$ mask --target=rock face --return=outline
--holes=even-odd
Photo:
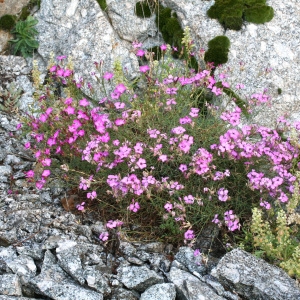
[[[293,280],[281,270],[238,249],[226,254],[221,260],[208,256],[208,264],[201,254],[194,257],[194,252],[188,247],[181,247],[171,263],[168,254],[171,247],[158,242],[147,244],[136,243],[132,244],[121,240],[115,254],[109,252],[100,242],[99,235],[105,229],[102,223],[89,219],[88,215],[84,218],[64,210],[60,202],[60,197],[64,194],[64,190],[58,187],[37,191],[30,189],[24,178],[24,171],[31,169],[33,161],[30,153],[14,137],[17,121],[0,113],[0,296],[0,300],[16,299],[95,300],[107,299],[118,300],[155,299],[166,300],[226,300],[253,299],[282,300],[300,299],[300,291]]]
[[[137,75],[138,65],[136,56],[131,51],[131,43],[120,38],[111,25],[108,18],[95,0],[49,0],[42,1],[40,10],[35,16],[39,22],[36,28],[39,32],[38,40],[40,44],[38,52],[46,66],[52,52],[56,55],[63,55],[72,56],[76,72],[78,77],[82,77],[96,87],[97,85],[90,75],[91,71],[95,71],[93,63],[103,61],[105,70],[111,70],[113,66],[113,62],[117,60],[121,60],[123,68],[131,79]]]
[[[235,290],[239,294],[249,299],[265,299],[267,300],[272,299],[285,300],[300,299],[300,292],[296,286],[294,281],[284,272],[281,269],[271,266],[261,259],[256,258],[244,251],[237,249],[235,249],[223,257],[220,261],[213,273],[223,285]]]

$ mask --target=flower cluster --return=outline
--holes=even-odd
[[[203,225],[197,218],[207,221],[207,214],[213,223],[226,226],[230,232],[241,228],[239,213],[233,211],[242,201],[250,210],[252,202],[268,210],[275,200],[285,204],[293,193],[295,178],[291,170],[299,153],[298,147],[294,146],[291,140],[282,138],[282,129],[277,130],[255,125],[240,125],[242,109],[238,106],[232,111],[225,111],[207,115],[203,114],[204,108],[191,96],[201,89],[218,96],[223,92],[210,70],[180,74],[176,74],[179,70],[165,59],[167,71],[159,71],[151,65],[140,66],[141,75],[148,81],[150,88],[139,99],[130,84],[117,82],[112,91],[99,101],[99,105],[87,98],[78,97],[74,90],[79,89],[86,83],[81,79],[75,79],[72,71],[64,63],[65,57],[59,57],[59,63],[50,67],[51,80],[60,82],[65,88],[67,96],[56,99],[47,86],[37,94],[37,101],[43,113],[28,116],[22,129],[31,132],[32,140],[25,144],[26,149],[32,149],[41,168],[37,175],[32,169],[26,172],[27,179],[35,182],[37,188],[42,189],[51,176],[57,176],[78,186],[79,190],[87,197],[77,205],[77,209],[83,212],[90,201],[99,201],[99,205],[106,204],[115,210],[119,208],[134,218],[138,214],[155,212],[161,214],[161,220],[173,220],[180,230],[185,230],[183,237],[185,241],[194,241],[198,228]],[[109,239],[109,232],[123,226],[123,221],[110,219],[106,224],[107,230],[100,235],[100,239],[105,242]],[[146,52],[139,43],[135,43],[134,46],[137,57],[144,57]],[[108,72],[99,77],[114,85],[114,72]],[[270,99],[264,94],[253,94],[252,98],[263,103]],[[223,73],[222,78],[222,88],[230,88]],[[54,175],[57,171],[57,162],[60,166],[59,175]],[[168,48],[162,47],[167,58]],[[213,105],[205,104],[207,108],[214,109]],[[293,128],[299,130],[299,122]],[[87,86],[92,90],[90,82]],[[195,229],[192,224],[198,224]]]

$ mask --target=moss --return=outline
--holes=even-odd
[[[215,66],[226,63],[228,60],[228,55],[230,44],[230,43],[229,39],[225,36],[218,36],[208,42],[208,46],[209,48],[205,53],[204,60],[207,62],[213,62]]]
[[[8,31],[12,30],[13,26],[14,27],[16,23],[16,17],[11,15],[5,15],[0,18],[0,29],[2,29]]]
[[[107,6],[106,0],[97,0],[98,4],[99,4],[101,9],[104,11],[106,10]]]
[[[279,88],[277,90],[278,95],[281,95],[282,94],[282,90],[283,89]]]
[[[147,18],[151,17],[152,13],[152,9],[148,3],[149,2],[144,1],[140,1],[136,3],[135,9],[135,13],[138,17],[143,18]]]
[[[266,5],[266,0],[216,0],[214,6],[213,4],[207,12],[208,16],[213,19],[217,19],[220,23],[225,29],[240,30],[242,26],[244,20],[248,21],[253,23],[260,24],[270,21],[274,16],[274,12],[271,7]]]
[[[261,6],[255,6],[245,10],[245,20],[252,23],[258,24],[262,24],[268,22],[272,20],[274,15],[274,11],[272,7],[264,5],[263,6],[259,5]]]

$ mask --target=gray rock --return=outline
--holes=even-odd
[[[172,267],[169,275],[169,279],[175,286],[178,299],[183,300],[224,300],[226,299],[216,294],[212,288],[211,288],[205,283],[201,281],[196,277],[185,271]]]
[[[32,298],[22,297],[18,297],[10,296],[0,295],[0,300],[31,300]],[[39,300],[43,300],[44,299],[38,298],[33,298]]]
[[[37,269],[33,259],[30,257],[25,255],[21,255],[19,256],[13,260],[8,262],[7,263],[8,268],[12,270],[12,272],[19,276],[22,284],[26,284],[30,279],[36,275],[36,273]]]
[[[103,300],[103,295],[99,293],[86,289],[77,285],[67,273],[58,265],[56,261],[56,257],[47,249],[44,259],[41,274],[37,276],[30,280],[30,285],[38,295],[39,294],[46,296],[56,300],[72,300],[76,299],[84,300],[88,299],[95,300]]]
[[[202,261],[202,254],[198,255],[199,256],[194,256],[194,252],[191,248],[187,247],[181,247],[178,252],[175,256],[175,259],[185,266],[191,273],[195,272],[195,271],[200,274],[203,275],[205,274],[207,269],[205,264]]]
[[[154,271],[150,270],[145,266],[138,267],[136,266],[124,266],[122,265],[117,269],[118,273],[118,280],[122,282],[128,289],[133,289],[142,292],[144,291],[151,286],[155,284],[162,283],[164,282],[163,278],[156,274]]]
[[[159,242],[151,242],[153,243],[145,244],[141,245],[138,249],[138,250],[142,250],[151,253],[162,253],[164,251],[165,245],[163,243]]]
[[[163,300],[175,300],[176,294],[176,292],[174,284],[170,283],[164,283],[162,284],[158,284],[154,285],[149,288],[143,293],[142,294],[140,300],[152,300],[156,299]]]
[[[77,78],[83,77],[95,87],[95,92],[99,93],[100,87],[90,74],[94,71],[97,72],[93,64],[95,62],[104,61],[104,70],[112,71],[113,62],[119,59],[129,78],[133,78],[137,76],[138,64],[135,54],[131,52],[131,43],[123,40],[116,34],[107,18],[102,11],[97,1],[91,0],[49,0],[42,1],[40,11],[35,15],[39,22],[36,27],[39,33],[38,37],[39,43],[39,47],[38,52],[41,56],[44,63],[47,64],[51,51],[56,55],[64,55],[71,56],[74,63],[75,71]],[[84,86],[84,90],[87,94],[89,89]]]
[[[97,266],[89,266],[84,268],[84,272],[83,275],[88,285],[88,286],[105,295],[111,293],[111,289],[110,289],[108,281],[106,277],[98,270],[97,271]]]
[[[131,291],[121,288],[117,288],[119,289],[116,289],[112,296],[111,300],[136,300],[140,299],[140,295],[136,292],[135,291]]]
[[[9,176],[11,175],[12,171],[12,170],[11,166],[0,166],[0,180],[1,182],[5,182],[5,183],[9,182]]]
[[[107,9],[107,13],[112,23],[112,25],[116,33],[124,40],[131,42],[137,40],[143,43],[144,47],[148,48],[156,46],[160,46],[163,42],[162,36],[159,32],[155,23],[155,13],[149,18],[140,18],[136,16],[134,12],[136,1],[131,1],[121,2],[117,0],[110,0],[106,2],[108,5]]]
[[[62,268],[64,270],[82,285],[85,283],[85,279],[83,275],[83,270],[81,262],[80,255],[84,252],[79,248],[77,243],[73,241],[67,241],[69,240],[65,241],[58,242],[58,247],[56,250],[56,255],[58,259],[58,263]]]
[[[22,296],[21,284],[18,276],[13,274],[6,274],[4,275],[0,275],[0,294],[4,295],[17,296]]]
[[[260,299],[269,300],[291,300],[300,299],[300,290],[296,285],[295,281],[290,278],[284,271],[267,263],[263,260],[259,259],[248,253],[239,249],[234,249],[222,258],[213,273],[224,286],[236,291],[239,294],[247,299],[252,300]]]

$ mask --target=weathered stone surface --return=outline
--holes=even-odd
[[[143,293],[142,292],[140,300],[150,300],[154,299],[165,300],[175,300],[176,294],[176,292],[174,284],[169,283],[165,283],[163,284],[158,284],[154,285],[149,288]]]
[[[83,275],[89,287],[93,288],[94,289],[98,292],[106,295],[111,293],[111,290],[109,286],[107,278],[98,270],[97,271],[97,266],[89,266],[84,268],[84,272]]]
[[[130,78],[136,76],[138,68],[137,58],[131,51],[131,43],[120,39],[117,35],[96,1],[92,0],[49,0],[42,1],[40,11],[35,15],[39,21],[37,28],[39,32],[38,39],[40,44],[38,52],[46,64],[49,60],[51,51],[56,55],[63,55],[72,56],[76,74],[81,77],[90,82],[97,87],[96,81],[92,80],[91,72],[96,71],[92,63],[96,62],[103,61],[105,70],[112,70],[113,63],[116,59],[120,60],[124,69]]]
[[[21,286],[19,278],[17,275],[10,274],[6,274],[4,275],[0,275],[0,294],[4,295],[17,296],[22,296]]]
[[[8,45],[9,40],[13,39],[13,35],[6,31],[2,30],[0,30],[0,54],[6,53],[5,52],[6,49],[7,51]],[[0,4],[1,6],[1,2]]]
[[[198,256],[194,256],[194,252],[191,248],[187,247],[181,247],[178,252],[175,256],[175,259],[185,266],[192,274],[195,271],[203,276],[206,272],[206,266],[203,262],[202,260],[202,256],[200,253]]]
[[[4,1],[0,1],[0,17],[6,14],[10,14],[14,15],[20,12],[22,8],[28,4],[30,0],[2,0]]]
[[[175,284],[177,295],[180,300],[224,300],[226,299],[216,294],[213,289],[208,286],[208,285],[189,273],[179,269],[172,267],[169,276],[170,281]]]
[[[117,0],[107,0],[107,9],[106,11],[112,23],[113,28],[118,35],[124,40],[131,42],[136,40],[143,43],[144,48],[148,48],[156,46],[160,46],[163,42],[162,36],[159,32],[155,23],[155,13],[149,18],[140,18],[136,16],[134,12],[136,1],[125,1],[121,2]]]
[[[31,68],[23,57],[8,55],[9,56],[0,55],[0,92],[7,90],[9,90],[11,84],[15,85],[14,89],[21,89],[21,96],[19,100],[20,109],[27,110],[28,106],[33,100],[32,96],[33,92],[33,87],[31,82],[28,76],[30,76]],[[13,131],[16,130],[14,126]]]
[[[77,299],[84,300],[88,299],[95,300],[93,299],[103,300],[103,295],[99,293],[83,288],[77,285],[61,268],[56,262],[56,257],[47,249],[45,256],[41,272],[41,274],[37,276],[30,281],[30,284],[37,294],[45,295],[52,299],[61,300],[68,300]]]
[[[291,300],[300,299],[300,290],[296,285],[295,281],[290,278],[284,271],[267,263],[263,260],[259,259],[248,253],[239,249],[234,249],[223,257],[214,271],[212,275],[216,276],[223,285],[233,289],[242,296],[250,300],[260,299],[269,300]]]
[[[121,265],[118,269],[118,278],[127,288],[136,290],[142,292],[146,290],[149,287],[155,284],[162,283],[163,283],[163,278],[156,274],[154,271],[150,270],[145,266],[138,267],[136,266],[126,266]]]
[[[33,259],[30,257],[25,255],[21,255],[19,256],[13,260],[8,262],[7,263],[8,268],[14,273],[20,277],[22,284],[26,284],[30,279],[36,275],[36,273],[37,269]]]

